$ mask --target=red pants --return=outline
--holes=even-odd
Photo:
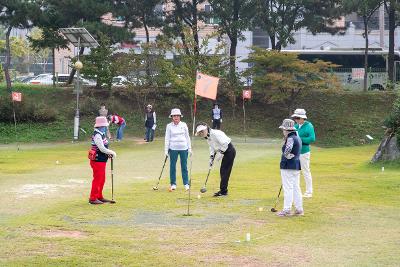
[[[90,200],[102,199],[103,197],[102,192],[105,181],[106,162],[100,162],[92,161],[91,159],[90,164],[93,171],[93,178],[91,192],[90,196]]]

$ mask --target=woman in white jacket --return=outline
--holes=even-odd
[[[186,123],[182,122],[181,119],[182,115],[180,109],[174,108],[169,116],[173,121],[166,126],[165,141],[165,155],[170,157],[170,186],[169,191],[172,191],[176,189],[176,163],[179,155],[181,163],[182,178],[185,190],[189,190],[189,179],[188,174],[187,163],[188,155],[192,153],[191,144],[188,127],[187,127]]]

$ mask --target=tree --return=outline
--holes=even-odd
[[[103,15],[115,13],[113,1],[103,0],[65,0],[61,1],[57,0],[41,0],[41,16],[34,21],[36,25],[43,30],[43,39],[39,42],[34,43],[35,46],[42,48],[48,47],[54,51],[56,49],[64,48],[66,44],[65,39],[59,33],[59,28],[76,27],[84,27],[97,39],[101,33],[107,35],[110,39],[112,44],[133,38],[134,34],[130,32],[125,28],[113,25],[113,22],[106,19]],[[71,83],[75,74],[75,69],[72,69],[68,83]],[[83,46],[78,53],[81,55],[85,52]]]
[[[340,85],[335,75],[328,70],[338,66],[321,60],[312,63],[298,59],[298,55],[291,53],[285,53],[274,50],[269,51],[259,48],[254,48],[245,62],[251,63],[253,66],[246,71],[246,75],[253,77],[253,89],[260,94],[266,103],[282,102],[286,104],[288,115],[292,112],[294,101],[299,94],[304,93],[308,90],[339,89]]]
[[[120,0],[115,2],[116,4],[116,15],[120,16],[124,21],[127,28],[131,30],[142,27],[145,29],[146,37],[146,45],[148,48],[150,41],[150,37],[149,28],[160,28],[162,25],[162,11],[155,8],[163,1],[159,0]],[[146,58],[146,71],[147,79],[150,79],[151,71],[150,65],[147,63],[150,62],[150,58]],[[145,54],[149,57],[151,57],[151,54],[147,53]],[[146,49],[144,45],[141,49]],[[150,50],[145,51],[150,53]]]
[[[362,17],[363,21],[364,31],[363,36],[365,39],[364,67],[364,77],[363,90],[367,92],[368,82],[368,59],[369,41],[368,37],[369,33],[369,29],[368,25],[371,17],[374,13],[379,7],[381,3],[381,0],[347,0],[345,3],[346,10],[352,11],[356,12],[358,16]]]
[[[333,27],[333,20],[340,17],[342,10],[340,5],[341,1],[337,0],[322,1],[294,0],[255,0],[256,2],[255,9],[258,11],[254,21],[254,27],[260,27],[268,33],[271,43],[271,48],[279,51],[284,47],[295,42],[293,36],[294,32],[302,28],[306,28],[314,34],[323,31],[334,33],[339,30],[337,27]]]
[[[82,74],[91,79],[96,79],[96,88],[101,88],[104,83],[110,90],[112,83],[112,79],[115,75],[115,66],[113,62],[113,57],[112,57],[114,50],[111,46],[111,42],[109,38],[105,35],[99,34],[99,46],[92,49],[89,55],[82,56],[82,62],[84,66],[81,71]]]
[[[210,15],[218,19],[220,23],[218,25],[218,31],[220,35],[226,34],[230,40],[230,48],[229,52],[230,60],[230,77],[232,81],[236,81],[236,52],[238,41],[244,39],[243,31],[250,28],[252,19],[255,14],[254,4],[254,0],[210,0],[209,2],[212,7],[212,12],[211,10]]]
[[[400,21],[398,15],[399,5],[397,1],[393,0],[386,0],[388,1],[384,1],[385,8],[388,14],[389,24],[389,41],[388,48],[389,46],[388,57],[388,71],[389,87],[394,88],[395,79],[394,74],[394,68],[395,60],[394,62],[395,30],[398,25],[399,26]]]
[[[48,62],[49,55],[53,52],[48,48],[39,48],[42,46],[36,46],[32,45],[32,49],[33,51],[32,56],[34,61],[43,65],[43,72],[45,72],[45,67]],[[32,41],[30,42],[34,42],[37,44],[43,40],[43,32],[41,29],[37,28],[33,28],[28,39]],[[54,72],[53,70],[53,77],[55,77]],[[55,82],[55,79],[52,80]]]
[[[205,2],[205,0],[190,0],[186,1],[176,0],[166,0],[169,4],[173,5],[174,8],[166,14],[166,19],[164,25],[163,31],[168,37],[175,36],[180,37],[183,46],[184,46],[186,55],[187,54],[188,56],[190,52],[190,48],[193,48],[193,52],[196,57],[198,57],[200,53],[199,46],[200,48],[199,32],[198,34],[199,29],[198,22],[204,20],[204,12],[199,10],[199,5]],[[192,47],[189,47],[188,42],[192,42],[187,38],[193,38],[194,42]],[[189,27],[190,33],[184,29]]]
[[[40,12],[37,5],[33,1],[15,0],[3,0],[0,6],[0,24],[6,28],[5,41],[6,42],[5,47],[6,51],[5,54],[4,72],[6,80],[7,88],[10,92],[11,88],[11,80],[9,70],[11,58],[10,36],[12,28],[25,29],[32,27],[31,20],[35,14]]]

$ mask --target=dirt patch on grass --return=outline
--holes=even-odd
[[[35,233],[34,235],[36,236],[52,238],[56,238],[61,237],[79,239],[88,237],[87,236],[87,234],[83,232],[79,231],[73,231],[57,229],[50,229],[46,230],[43,230]]]
[[[223,224],[230,223],[239,218],[240,217],[236,215],[218,214],[214,213],[204,212],[197,211],[190,216],[184,216],[184,211],[180,214],[173,214],[171,213],[159,212],[142,211],[135,214],[133,221],[136,224],[142,224],[148,226],[158,226],[162,225],[167,226],[183,226],[200,227],[205,225],[216,224]]]
[[[71,188],[75,187],[78,185],[57,184],[25,184],[21,186],[10,191],[17,194],[16,198],[26,198],[34,196],[41,196],[46,195],[51,193],[55,193],[62,189]]]

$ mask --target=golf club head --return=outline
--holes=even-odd
[[[204,187],[200,189],[200,192],[203,193],[207,192],[207,189]]]
[[[154,185],[153,190],[158,190],[158,188],[159,187],[155,186]]]
[[[273,208],[271,208],[271,212],[277,212],[277,209]]]

